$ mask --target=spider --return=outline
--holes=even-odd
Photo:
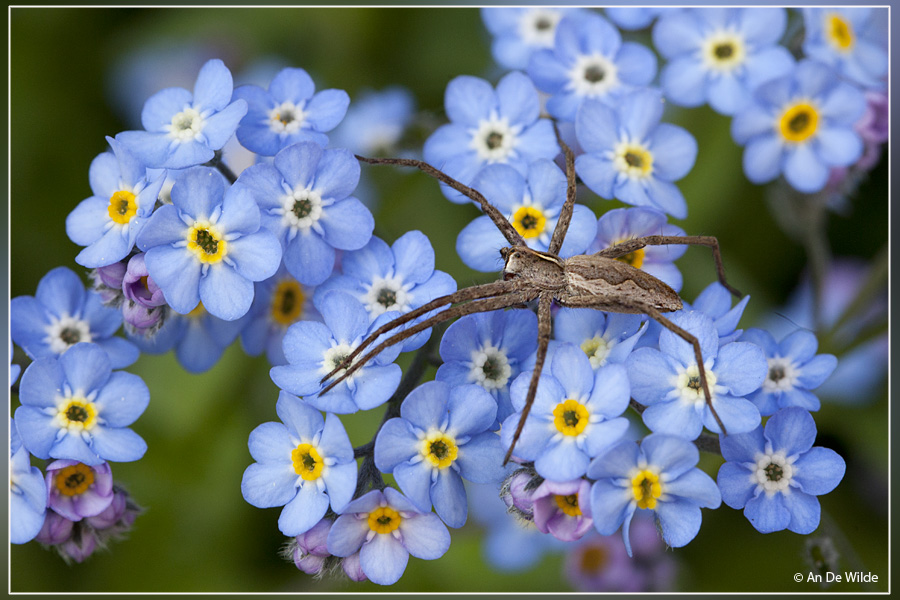
[[[676,325],[661,313],[682,309],[683,304],[677,292],[659,279],[618,259],[647,246],[676,244],[709,246],[712,250],[719,281],[733,294],[740,297],[741,293],[727,284],[717,238],[709,236],[646,236],[627,240],[590,255],[580,255],[562,259],[558,255],[572,217],[576,193],[573,152],[563,141],[558,139],[565,155],[567,195],[547,251],[543,252],[529,248],[521,234],[481,193],[461,183],[429,164],[415,159],[356,157],[364,163],[415,167],[477,202],[511,245],[500,250],[504,263],[501,280],[486,284],[474,285],[435,299],[394,319],[375,330],[321,380],[323,384],[339,372],[344,371],[320,392],[324,394],[349,376],[382,350],[441,322],[475,313],[522,306],[537,299],[538,343],[535,363],[521,417],[504,460],[504,465],[509,461],[534,401],[551,334],[551,307],[554,302],[563,307],[589,308],[618,313],[646,314],[692,345],[699,373],[699,384],[712,414],[723,434],[727,432],[712,403],[699,341],[695,336]],[[452,306],[386,338],[358,359],[361,353],[383,335],[447,304]]]

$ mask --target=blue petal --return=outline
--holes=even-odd
[[[45,459],[49,458],[49,452],[55,441],[59,430],[52,422],[53,417],[34,407],[24,405],[17,408],[15,414],[16,428],[26,449],[37,458]]]
[[[447,529],[436,515],[428,513],[421,515],[415,515],[402,521],[399,529],[401,533],[404,548],[414,557],[427,560],[437,559],[444,555],[449,548],[450,542],[450,535]]]
[[[766,422],[764,434],[766,439],[772,442],[773,450],[784,450],[787,456],[805,453],[812,447],[816,436],[816,429],[813,417],[806,411],[800,408],[790,407],[778,412]]]
[[[618,171],[611,160],[598,154],[582,154],[577,157],[575,163],[575,171],[589,189],[601,197],[608,200],[615,196],[615,186],[618,175]]]
[[[780,492],[770,496],[762,493],[748,501],[744,510],[744,514],[754,528],[763,533],[769,533],[784,530],[791,521],[791,513],[784,504],[784,496]]]
[[[431,492],[433,467],[426,461],[422,460],[415,463],[403,462],[396,465],[392,472],[394,478],[398,486],[419,511],[424,512],[430,511],[432,504]]]
[[[393,471],[397,465],[413,458],[418,451],[417,446],[421,443],[407,420],[399,418],[393,418],[386,421],[379,431],[376,438],[374,455],[377,468],[382,472],[389,473]]]
[[[231,99],[233,88],[233,80],[230,72],[221,59],[211,59],[202,66],[195,83],[193,97],[196,106],[209,107],[219,110],[223,108]]]
[[[281,102],[289,101],[296,104],[311,97],[316,89],[313,81],[309,74],[303,69],[299,68],[284,68],[275,75],[269,85],[269,92],[276,101]]]
[[[819,495],[829,493],[839,484],[843,477],[846,469],[845,461],[837,453],[830,449],[822,447],[814,447],[802,455],[793,464],[794,472],[792,480],[800,484],[802,491],[808,494]]]
[[[758,137],[770,137],[773,141],[776,139],[774,127],[775,115],[761,105],[754,104],[746,107],[733,118],[731,125],[731,134],[736,143],[740,145],[746,144],[752,139]],[[746,173],[748,165],[745,154],[744,169]]]
[[[349,462],[353,461],[353,449],[348,436],[339,418],[332,414],[328,414],[322,432],[322,436],[319,443],[319,449],[324,455],[328,456],[341,463]]]
[[[94,452],[104,460],[116,462],[128,462],[137,460],[143,457],[147,449],[147,444],[140,436],[130,429],[120,428],[96,427],[92,432],[92,441],[91,446]]]
[[[693,56],[679,56],[667,64],[661,71],[661,85],[667,97],[674,103],[681,106],[694,107],[702,105],[705,100],[706,82],[707,72]]]
[[[594,383],[594,373],[587,355],[579,348],[572,344],[565,343],[560,346],[556,352],[551,363],[551,373],[563,386],[567,398],[581,399],[590,396]]]
[[[754,138],[748,142],[743,155],[743,169],[748,179],[755,184],[766,183],[776,178],[781,171],[783,151],[783,144],[773,135],[765,135]]]
[[[535,460],[535,468],[541,476],[552,481],[565,482],[580,477],[585,474],[590,461],[589,457],[577,447],[572,439],[564,439],[560,442],[551,441]]]
[[[598,423],[589,425],[583,443],[584,450],[588,457],[595,457],[606,451],[610,447],[621,440],[630,426],[630,422],[625,418],[615,418]]]
[[[136,241],[139,248],[146,250],[156,246],[172,244],[186,240],[189,228],[179,217],[177,208],[171,205],[164,205],[155,210],[140,232]]]
[[[423,156],[428,163],[441,169],[448,159],[458,154],[468,150],[468,145],[472,137],[462,125],[446,124],[439,127],[427,138],[423,147]]]
[[[263,230],[231,241],[228,246],[229,257],[235,264],[235,272],[242,277],[254,282],[266,280],[274,275],[281,263],[282,249],[280,242],[272,233],[267,230]]]
[[[447,431],[452,431],[459,435],[474,435],[486,431],[494,422],[496,418],[497,405],[490,393],[480,386],[473,384],[470,385],[451,387],[449,393],[449,400],[447,407],[450,413]]]
[[[76,392],[89,393],[93,391],[102,389],[107,383],[111,374],[111,364],[109,358],[105,352],[95,344],[87,343],[77,343],[60,356],[59,362],[69,386]]]
[[[850,128],[822,128],[817,131],[816,138],[819,157],[830,166],[849,166],[858,161],[864,149],[862,140],[858,133]]]
[[[818,500],[813,496],[797,491],[792,491],[792,494],[782,495],[782,500],[791,517],[787,529],[796,533],[804,535],[812,533],[818,526],[820,519],[821,508]]]
[[[109,200],[96,196],[92,196],[80,202],[66,218],[66,233],[72,241],[81,246],[86,246],[100,239],[107,231],[107,224],[109,220]]]
[[[625,202],[637,205],[649,205],[682,220],[687,216],[687,206],[683,195],[675,184],[652,177],[644,181],[646,201],[642,196],[633,200],[625,197],[621,188],[617,192],[619,198]]]
[[[349,197],[332,205],[325,210],[319,222],[324,230],[324,238],[331,246],[343,250],[354,250],[364,247],[371,237],[374,227],[374,219],[370,211],[356,197]]]
[[[787,152],[784,164],[784,177],[796,189],[804,193],[813,193],[822,190],[828,179],[829,169],[815,153],[810,143],[798,145]]]
[[[296,396],[282,390],[279,394],[276,404],[276,413],[291,435],[298,437],[306,443],[310,443],[324,429],[324,419],[320,413],[305,403]],[[289,453],[282,455],[281,460],[286,459]],[[251,455],[254,450],[251,446]],[[325,455],[331,455],[327,451]],[[325,449],[320,447],[320,451]]]
[[[382,366],[368,366],[362,369],[355,378],[357,388],[354,393],[354,400],[360,410],[367,410],[379,406],[388,400],[398,387],[402,373],[400,367],[394,363]]]
[[[608,364],[599,368],[594,372],[593,385],[588,402],[591,412],[597,412],[608,418],[616,417],[624,413],[628,405],[631,394],[630,390],[629,373],[625,366],[620,364]]]
[[[305,109],[307,121],[313,129],[322,132],[326,132],[335,128],[345,116],[350,103],[350,98],[344,90],[334,89],[328,89],[315,94]]]
[[[26,368],[21,380],[19,392],[19,401],[24,405],[39,408],[57,407],[57,398],[61,393],[66,381],[65,373],[56,357],[45,357],[36,359]]]
[[[239,98],[220,111],[210,116],[206,121],[203,132],[206,138],[206,145],[213,150],[220,150],[236,132],[238,125],[241,120],[247,113],[247,102]],[[191,162],[191,164],[201,164],[196,162]]]
[[[695,50],[702,42],[702,33],[694,13],[689,11],[671,11],[662,15],[652,30],[652,37],[654,45],[664,57],[671,59],[679,55]]]
[[[679,400],[663,402],[649,406],[642,414],[642,418],[647,427],[656,433],[664,433],[683,437],[689,440],[696,439],[702,431],[703,423],[694,406],[686,404]]]
[[[332,337],[331,333],[327,326],[322,323],[313,321],[301,321],[291,326],[286,333],[283,341],[284,353],[291,363],[323,361],[324,351],[331,347]]]
[[[570,78],[566,68],[551,49],[539,49],[533,53],[526,62],[528,76],[533,80],[535,85],[542,91],[548,94],[557,94],[566,84]]]
[[[637,444],[628,440],[619,442],[603,454],[596,457],[591,463],[587,472],[588,477],[597,480],[608,478],[615,479],[629,477],[629,474],[637,464],[641,454]]]
[[[596,236],[597,224],[597,219],[591,209],[577,203],[574,207],[572,218],[564,240],[559,252],[559,257],[566,258],[573,256],[583,254]]]
[[[761,423],[760,411],[751,401],[741,398],[720,394],[713,398],[713,405],[726,430],[730,433],[744,433],[754,430]],[[704,403],[702,407],[702,422],[711,432],[721,433],[720,429],[708,406]]]
[[[765,440],[763,434],[763,429],[760,427],[751,431],[738,434],[730,434],[720,437],[720,445],[723,457],[728,461],[741,462],[755,462],[757,453],[764,452],[765,446]]]
[[[270,369],[270,377],[279,388],[299,396],[305,396],[317,393],[323,386],[319,382],[322,375],[315,367],[317,363],[298,362],[293,364],[276,366]],[[346,390],[346,383],[338,386],[325,397],[341,390]],[[308,397],[306,401],[311,401]]]
[[[446,89],[444,103],[448,118],[454,123],[477,128],[480,120],[489,118],[490,111],[497,108],[495,94],[489,83],[482,79],[470,76],[459,76],[450,81]]]
[[[619,116],[622,129],[631,139],[642,140],[647,139],[660,122],[663,109],[663,98],[660,92],[652,88],[643,88],[629,94],[621,99]]]
[[[150,395],[148,387],[139,376],[124,372],[113,372],[94,401],[98,408],[100,414],[108,427],[123,427],[131,425],[144,411],[149,403]]]
[[[325,482],[328,495],[332,509],[336,512],[340,513],[347,505],[351,501],[357,485],[357,465],[355,459],[347,463],[334,465],[330,466],[322,476]]]
[[[457,238],[456,247],[457,252],[465,265],[475,270],[483,272],[497,272],[503,268],[503,260],[499,249],[508,247],[509,243],[488,216],[481,215],[464,227]]]
[[[106,460],[91,449],[81,435],[74,433],[65,433],[62,438],[56,441],[51,448],[49,454],[49,458],[66,459],[78,461],[91,466],[95,466],[100,464]]]
[[[717,378],[717,384],[726,387],[734,396],[744,396],[758,389],[765,380],[768,372],[768,367],[765,355],[760,347],[754,344],[746,342],[734,342],[726,344],[719,349],[715,367],[715,371]]]
[[[245,470],[242,478],[241,487],[243,498],[250,504],[259,508],[266,508],[283,506],[296,496],[297,491],[295,486],[298,476],[289,463],[269,464],[253,463]]]
[[[448,402],[451,388],[443,382],[425,382],[413,390],[404,401],[401,407],[401,415],[413,425],[425,431],[431,428],[442,428],[448,417]]]
[[[678,366],[675,359],[653,348],[638,348],[625,361],[631,388],[631,394],[638,403],[649,405],[662,401],[673,389],[672,380],[677,376]]]
[[[314,182],[318,165],[324,152],[320,146],[313,142],[302,142],[286,147],[275,156],[274,165],[291,189],[302,189],[311,188]]]
[[[335,250],[317,234],[310,230],[298,234],[287,246],[284,251],[283,260],[288,271],[299,283],[309,286],[314,286],[322,283],[331,275],[335,261]]]
[[[419,231],[410,231],[396,240],[391,249],[394,260],[394,274],[401,278],[405,284],[412,283],[421,284],[428,280],[434,272],[434,250],[427,236]]]
[[[599,479],[591,487],[590,503],[592,516],[595,527],[601,535],[610,535],[620,528],[625,520],[630,518],[636,506],[630,489],[620,487],[605,479]]]
[[[309,530],[325,515],[329,504],[329,498],[324,492],[319,491],[315,481],[308,481],[303,484],[294,498],[286,504],[279,517],[278,524],[279,529],[285,536],[297,536]]]
[[[695,138],[683,128],[666,123],[661,123],[655,129],[649,139],[648,148],[653,153],[653,174],[667,181],[675,181],[685,176],[691,169],[695,162],[697,154],[697,143]]]
[[[449,526],[456,528],[463,526],[466,522],[468,505],[464,486],[459,474],[450,467],[439,471],[437,479],[432,486],[431,495],[436,514]]]
[[[680,477],[696,466],[699,459],[699,453],[696,446],[680,437],[656,434],[652,434],[645,437],[641,444],[641,449],[650,465],[657,467],[661,473],[665,473],[670,480]]]
[[[619,140],[618,117],[612,108],[598,100],[585,100],[579,109],[575,120],[577,140],[586,154],[601,154],[612,149]]]
[[[728,115],[733,115],[749,102],[748,91],[744,84],[738,79],[732,75],[721,75],[717,78],[712,78],[709,83],[708,92],[709,103],[712,108],[721,114]]]
[[[248,448],[253,459],[260,463],[279,463],[283,465],[289,464],[291,460],[290,455],[295,446],[291,439],[287,427],[280,423],[267,422],[259,425],[251,432],[248,441]],[[287,392],[282,391],[279,395],[279,399]]]
[[[751,479],[752,475],[748,469],[733,462],[726,462],[720,467],[717,478],[717,482],[723,502],[730,507],[736,509],[742,509],[753,495],[756,485]]]
[[[359,163],[347,149],[329,149],[324,152],[316,167],[314,190],[320,193],[323,199],[341,200],[349,196],[357,186],[360,175],[360,168]]]
[[[692,502],[677,498],[670,501],[658,503],[656,510],[663,539],[672,547],[683,547],[695,538],[700,528],[702,518],[700,508]]]
[[[182,88],[175,87],[164,89],[156,93],[147,100],[143,106],[141,116],[142,126],[148,131],[163,132],[165,125],[170,125],[173,117],[192,102],[192,94],[187,90]],[[117,135],[115,139],[120,139]]]
[[[459,466],[460,475],[464,478],[475,483],[499,483],[506,471],[502,464],[506,449],[502,447],[499,436],[492,432],[484,432],[473,437],[459,448],[456,464]]]
[[[481,169],[471,182],[471,186],[482,194],[488,202],[495,206],[501,213],[511,214],[515,206],[521,205],[526,189],[526,179],[523,174],[507,164],[490,164]]]
[[[43,276],[39,282],[35,295],[38,302],[50,313],[58,318],[68,315],[80,315],[86,296],[85,287],[76,273],[67,267],[56,267]]]
[[[328,551],[337,556],[345,557],[358,552],[370,529],[366,519],[360,519],[353,513],[345,513],[337,518],[328,533],[327,544]]]
[[[838,361],[835,356],[828,354],[816,355],[802,366],[796,382],[801,386],[808,389],[814,389],[823,383],[831,374],[836,368]]]
[[[694,335],[698,340],[702,357],[705,362],[717,356],[718,350],[718,336],[712,320],[704,313],[697,311],[675,313],[670,320],[681,328]],[[660,351],[677,359],[681,364],[687,366],[697,363],[692,345],[676,334],[667,329],[660,333],[659,345]]]
[[[514,451],[514,456],[529,460],[534,460],[541,455],[555,432],[551,425],[544,421],[537,420],[532,411],[525,423]],[[501,428],[501,442],[504,448],[509,448],[514,434],[519,424],[521,417],[521,411],[512,414],[503,421]]]
[[[521,72],[513,71],[503,77],[497,84],[496,95],[499,115],[508,119],[510,125],[530,125],[538,119],[540,112],[540,104],[537,92],[531,80]]]
[[[701,507],[714,509],[719,507],[722,501],[720,491],[715,482],[705,473],[697,468],[693,468],[674,480],[668,481],[665,485],[665,493],[684,499]]]
[[[211,314],[224,320],[233,321],[245,315],[251,306],[254,294],[254,287],[252,282],[238,274],[232,267],[220,264],[211,266],[205,276],[200,277],[199,288],[199,297],[207,311]],[[273,275],[277,265],[272,270]]]

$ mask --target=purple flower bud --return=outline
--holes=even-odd
[[[146,308],[150,308],[165,305],[166,301],[162,291],[150,276],[145,264],[144,253],[139,253],[130,259],[127,266],[127,270],[122,280],[122,288],[127,299]]]
[[[567,482],[554,482],[546,479],[532,494],[534,522],[539,531],[550,534],[562,541],[574,541],[580,539],[591,527],[593,523],[590,504],[590,484],[582,478]]]
[[[90,276],[93,282],[93,286],[100,296],[104,304],[112,306],[118,305],[123,300],[122,284],[126,271],[126,264],[120,261],[112,264],[94,269],[90,272]]]
[[[70,538],[74,525],[72,521],[58,514],[52,510],[47,510],[43,526],[35,539],[42,544],[52,545],[61,544]]]
[[[73,560],[78,563],[81,563],[91,555],[98,545],[97,540],[90,528],[77,526],[72,536],[66,541],[55,548],[66,561]]]
[[[523,468],[514,472],[504,480],[500,490],[500,497],[506,505],[510,512],[517,514],[521,518],[531,520],[533,516],[533,502],[532,495],[538,484],[535,480],[536,474],[533,469]]]
[[[106,462],[93,467],[74,460],[57,460],[47,466],[46,481],[48,489],[48,506],[61,516],[73,521],[79,521],[83,518],[101,514],[113,501],[112,477],[110,467]]]
[[[352,581],[359,582],[366,581],[367,577],[362,570],[360,562],[360,552],[355,553],[342,559],[341,563],[343,571]]]
[[[120,489],[114,487],[112,500],[108,506],[101,512],[96,515],[85,518],[87,522],[91,527],[101,530],[109,528],[116,524],[126,514],[127,498],[127,493]]]
[[[865,92],[867,104],[866,109],[854,127],[860,134],[864,141],[879,144],[887,141],[889,133],[888,121],[889,109],[889,101],[885,91],[874,91],[870,90]]]
[[[296,544],[292,555],[294,562],[298,569],[308,574],[316,574],[320,572],[324,564],[325,558],[331,555],[326,546],[327,537],[333,523],[331,519],[323,518],[309,530],[295,538]]]

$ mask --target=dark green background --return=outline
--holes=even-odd
[[[122,55],[149,43],[171,45],[191,41],[214,47],[235,75],[262,57],[274,56],[310,72],[319,88],[342,88],[355,98],[360,90],[397,84],[409,87],[431,126],[445,122],[442,94],[448,81],[459,74],[479,75],[496,82],[500,73],[490,57],[488,36],[475,9],[57,9],[18,8],[11,11],[11,296],[34,293],[39,278],[60,264],[83,272],[73,260],[79,249],[65,237],[65,217],[89,192],[88,168],[92,159],[107,147],[103,137],[131,127],[107,101],[110,69]],[[259,510],[242,501],[240,476],[251,460],[245,443],[252,428],[273,419],[277,393],[264,358],[248,359],[236,343],[213,370],[198,376],[187,375],[171,356],[144,356],[129,370],[142,376],[151,389],[151,405],[133,428],[150,444],[145,458],[132,464],[113,464],[113,474],[147,510],[137,521],[129,539],[79,565],[66,566],[58,556],[33,543],[11,549],[12,591],[355,591],[384,589],[371,584],[317,582],[277,557],[283,538],[276,528],[279,509]],[[740,327],[756,326],[755,319],[784,303],[806,262],[802,247],[778,230],[761,188],[748,183],[741,170],[741,149],[729,138],[729,119],[703,108],[666,115],[696,135],[700,150],[695,168],[679,184],[688,201],[689,218],[677,223],[690,233],[719,236],[731,283],[752,297]],[[849,471],[840,487],[821,503],[854,551],[858,564],[880,576],[876,589],[887,589],[887,389],[878,400],[860,409],[827,404],[816,416],[820,435],[846,457]],[[738,511],[724,508],[705,512],[700,534],[688,547],[672,552],[681,565],[678,588],[687,591],[816,591],[814,584],[794,584],[793,573],[809,571],[802,557],[804,537],[785,532],[761,536]],[[365,166],[362,177],[372,179],[380,192],[376,234],[391,242],[410,228],[423,230],[435,245],[438,268],[453,273],[461,287],[491,278],[465,269],[454,252],[455,234],[478,213],[473,207],[451,205],[425,175]],[[439,561],[412,560],[396,591],[528,591],[571,590],[561,573],[561,557],[555,555],[526,573],[496,574],[484,567],[477,525],[454,531],[450,551]],[[835,255],[871,257],[887,242],[887,169],[883,162],[853,201],[850,215],[828,217],[829,243]],[[685,277],[684,296],[691,301],[715,276],[708,250],[691,248],[679,264]],[[344,419],[356,445],[368,440],[381,418],[378,410]],[[585,192],[582,197],[599,214],[616,205]],[[702,465],[713,476],[721,459],[706,456]],[[834,586],[832,590],[856,590],[854,586]]]

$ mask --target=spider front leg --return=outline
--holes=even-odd
[[[539,380],[545,360],[551,333],[551,316],[552,296],[548,293],[543,293],[539,296],[538,311],[538,345],[534,370],[532,374],[523,410],[509,448],[504,458],[503,465],[507,464],[511,457],[517,442],[521,434],[535,398]]]
[[[622,242],[595,253],[597,255],[614,259],[624,256],[650,245],[700,245],[710,247],[713,253],[718,279],[725,288],[736,297],[740,298],[743,294],[728,283],[726,279],[718,241],[714,236],[669,236],[655,235],[635,238]]]

